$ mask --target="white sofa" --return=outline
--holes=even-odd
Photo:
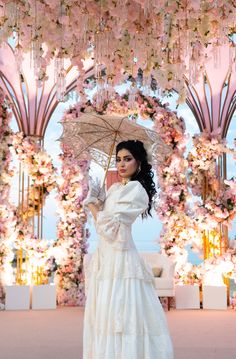
[[[175,272],[175,263],[166,256],[159,253],[153,252],[139,252],[140,256],[144,259],[147,265],[149,265],[151,269],[155,267],[162,268],[162,272],[160,277],[155,277],[155,286],[158,297],[167,297],[168,299],[168,311],[170,308],[170,299],[175,296],[174,274]]]
[[[157,267],[162,268],[162,272],[160,277],[155,277],[155,285],[157,296],[162,297],[168,297],[168,309],[170,309],[170,299],[175,296],[174,283],[174,278],[175,264],[167,257],[159,253],[153,252],[140,252],[139,254],[150,268]],[[85,292],[87,292],[88,284],[88,275],[89,277],[88,269],[88,265],[92,257],[92,253],[89,253],[84,256],[84,262],[85,284]]]

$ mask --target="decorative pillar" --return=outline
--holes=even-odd
[[[43,184],[40,186],[34,184],[35,179],[32,178],[32,174],[30,173],[32,164],[30,163],[23,163],[27,156],[26,152],[24,157],[18,156],[19,164],[18,198],[18,220],[22,229],[19,229],[17,242],[23,246],[18,247],[16,253],[16,283],[20,285],[28,284],[27,283],[29,279],[27,275],[29,271],[29,259],[27,255],[27,251],[24,244],[26,231],[29,235],[37,241],[42,240],[43,230],[43,216],[44,194],[44,188]],[[23,151],[27,150],[27,145],[31,145],[35,155],[43,150],[43,139],[37,136],[29,136],[22,140],[21,146],[22,144]],[[42,284],[42,268],[37,268],[37,276],[32,271],[32,278],[30,278],[31,283],[35,283],[35,277],[37,284]],[[24,149],[24,140],[26,144]]]
[[[187,97],[186,102],[192,111],[195,117],[201,131],[204,131],[210,135],[214,136],[218,136],[222,139],[226,138],[227,133],[231,119],[236,108],[236,102],[232,100],[236,93],[236,85],[235,56],[235,43],[227,43],[223,46],[208,46],[208,60],[205,64],[205,68],[197,83],[193,86],[188,78],[184,78],[187,89]],[[217,231],[205,231],[203,238],[204,258],[206,259],[213,255],[220,255],[224,254],[228,247],[228,228],[220,223]],[[218,191],[224,185],[224,181],[227,177],[227,172],[226,167],[227,161],[226,152],[217,159],[216,166],[216,171],[219,184]],[[202,197],[204,204],[209,192],[209,186],[207,174],[204,177]],[[215,61],[217,52],[218,63]]]

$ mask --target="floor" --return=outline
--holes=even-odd
[[[4,311],[0,312],[0,359],[82,359],[82,342],[83,308],[79,307],[71,308],[59,308],[53,311]],[[175,354],[175,359],[236,359],[236,311],[231,310],[223,311],[197,310],[172,310],[166,313],[174,346]]]

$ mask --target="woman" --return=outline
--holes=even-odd
[[[116,150],[116,158],[118,173],[123,182],[113,184],[108,191],[102,210],[99,210],[99,202],[102,196],[93,187],[85,202],[95,219],[96,229],[99,236],[99,244],[89,268],[90,273],[84,320],[83,359],[169,359],[173,358],[172,346],[168,331],[164,312],[156,295],[154,287],[153,276],[143,261],[139,256],[131,235],[131,225],[140,214],[144,217],[150,214],[153,197],[156,193],[151,166],[147,160],[147,153],[142,142],[130,140],[118,144]]]

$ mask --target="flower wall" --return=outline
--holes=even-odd
[[[32,51],[32,57],[35,63],[35,75],[41,80],[46,77],[46,66],[48,62],[56,57],[59,85],[64,79],[63,57],[72,59],[72,63],[78,65],[81,73],[83,66],[81,60],[90,57],[94,58],[96,70],[96,76],[101,87],[116,84],[123,81],[130,75],[136,77],[139,67],[144,71],[146,84],[150,85],[152,77],[156,78],[159,87],[168,90],[174,88],[180,93],[184,93],[184,73],[193,83],[204,67],[207,45],[212,44],[215,58],[217,58],[219,45],[226,41],[229,35],[234,33],[235,25],[235,4],[233,0],[197,1],[193,0],[185,1],[164,0],[152,1],[131,0],[127,2],[116,0],[99,1],[95,0],[44,0],[38,1],[32,0],[24,1],[18,0],[10,1],[0,0],[1,42],[7,39],[14,34],[17,38],[17,52],[20,64],[21,51]],[[83,84],[83,75],[77,82],[81,91]],[[106,76],[104,77],[102,71],[106,67]]]
[[[228,148],[225,140],[221,139],[218,133],[208,133],[204,132],[193,137],[193,148],[188,155],[189,169],[189,186],[192,192],[197,198],[193,203],[193,213],[195,222],[198,227],[201,234],[200,240],[191,244],[198,250],[202,250],[202,253],[204,261],[198,270],[201,272],[201,279],[209,282],[208,277],[210,278],[211,282],[215,280],[218,284],[222,283],[222,276],[230,278],[236,279],[235,273],[236,269],[236,254],[235,249],[229,248],[228,231],[236,214],[236,187],[234,179],[228,180],[224,180],[223,165],[223,159],[228,153],[232,153],[235,159],[235,149]],[[215,273],[212,279],[210,276],[210,272]]]
[[[89,162],[86,158],[74,159],[71,151],[62,145],[63,153],[60,157],[63,161],[61,178],[57,176],[50,157],[32,138],[25,136],[21,133],[13,134],[8,125],[9,115],[1,125],[2,147],[1,196],[1,274],[7,271],[7,276],[4,276],[4,284],[13,284],[17,279],[17,273],[13,273],[12,262],[17,256],[19,251],[22,251],[23,266],[20,270],[20,279],[19,284],[46,284],[50,275],[57,269],[55,279],[57,286],[57,294],[58,303],[64,305],[82,305],[84,301],[84,283],[82,267],[83,256],[87,251],[87,239],[89,234],[85,227],[87,219],[86,215],[82,208],[81,201],[85,198],[88,188],[87,177]],[[41,211],[47,196],[56,186],[59,192],[58,196],[60,221],[58,225],[58,240],[53,243],[37,237],[33,223],[33,217]],[[10,179],[13,174],[9,169],[11,159],[10,152],[11,145],[26,174],[30,176],[31,182],[25,192],[29,194],[22,197],[18,207],[9,204]],[[2,304],[4,294],[1,286]]]
[[[81,202],[86,195],[88,189],[87,178],[89,160],[85,158],[75,160],[71,152],[63,146],[63,155],[62,178],[58,177],[50,157],[41,147],[36,138],[26,136],[22,133],[13,133],[9,126],[10,117],[2,91],[0,101],[0,138],[1,142],[0,155],[0,215],[0,271],[1,275],[0,294],[0,305],[4,308],[4,293],[2,285],[9,284],[46,284],[56,268],[57,270],[55,278],[58,285],[58,304],[80,305],[84,303],[84,282],[82,268],[83,256],[87,250],[87,245],[86,241],[89,235],[88,231],[85,227],[87,217],[81,206]],[[34,218],[40,214],[47,196],[56,186],[59,192],[58,197],[60,201],[59,209],[60,221],[58,225],[58,241],[51,242],[37,237]],[[25,194],[20,194],[18,206],[15,206],[9,202],[9,196],[12,176],[15,172],[9,167],[12,160],[11,152],[15,154],[20,164],[21,188]],[[17,270],[12,267],[20,253],[22,264],[19,279]]]
[[[55,282],[57,286],[57,296],[58,304],[63,305],[83,305],[85,300],[84,276],[83,269],[83,257],[87,252],[89,232],[86,228],[87,216],[82,206],[82,202],[86,197],[88,189],[88,173],[90,162],[89,157],[85,154],[78,159],[74,157],[72,149],[61,143],[61,148],[63,152],[61,156],[62,166],[61,178],[58,179],[58,213],[60,218],[57,229],[57,241],[54,246],[54,253],[57,265],[55,277]],[[63,121],[68,121],[76,115],[77,111],[70,110],[65,113]]]
[[[41,231],[43,227],[41,223],[42,219],[42,211],[46,198],[49,194],[56,186],[56,170],[53,165],[51,157],[42,149],[39,140],[34,137],[26,136],[21,132],[14,134],[12,144],[15,155],[20,164],[19,179],[21,184],[19,202],[16,211],[17,220],[15,230],[15,238],[12,244],[12,250],[16,258],[17,265],[15,282],[18,284],[47,284],[48,276],[52,269],[49,257],[50,245],[49,241],[43,240]]]
[[[234,180],[228,181],[224,181],[221,173],[220,172],[220,162],[223,155],[229,153],[234,153],[234,150],[227,147],[226,141],[221,139],[219,135],[214,135],[203,132],[202,134],[193,136],[193,150],[189,153],[188,158],[190,169],[190,186],[194,194],[202,197],[201,201],[196,202],[195,207],[195,211],[199,226],[203,229],[212,229],[217,228],[219,224],[230,225],[236,213],[236,205],[235,190],[231,188],[234,184]]]
[[[8,105],[7,105],[4,93],[0,89],[0,308],[3,304],[4,300],[4,293],[3,286],[7,276],[11,278],[12,274],[12,268],[11,263],[12,259],[12,253],[10,248],[10,244],[14,237],[14,233],[16,222],[15,209],[9,200],[9,196],[11,184],[11,180],[13,175],[13,170],[11,166],[12,157],[10,149],[12,145],[13,134],[9,126],[9,124],[11,117],[8,111]]]
[[[18,161],[22,164],[22,169],[29,178],[31,183],[27,184],[27,196],[24,197],[19,205],[21,213],[21,219],[26,222],[41,210],[49,193],[56,187],[56,170],[53,165],[51,157],[43,150],[35,138],[29,136],[25,136],[21,131],[13,136],[13,145]]]
[[[187,136],[185,132],[185,127],[184,120],[180,118],[174,113],[166,109],[157,112],[154,123],[154,128],[160,135],[165,143],[171,147],[171,153],[167,155],[163,162],[156,167],[160,189],[160,193],[158,203],[157,212],[163,224],[160,239],[161,250],[173,260],[176,264],[176,269],[177,277],[179,271],[183,269],[187,262],[188,253],[186,247],[186,245],[191,243],[193,239],[199,235],[196,227],[191,215],[191,209],[188,202],[190,195],[187,183],[187,176],[188,162],[184,157],[186,148]]]

